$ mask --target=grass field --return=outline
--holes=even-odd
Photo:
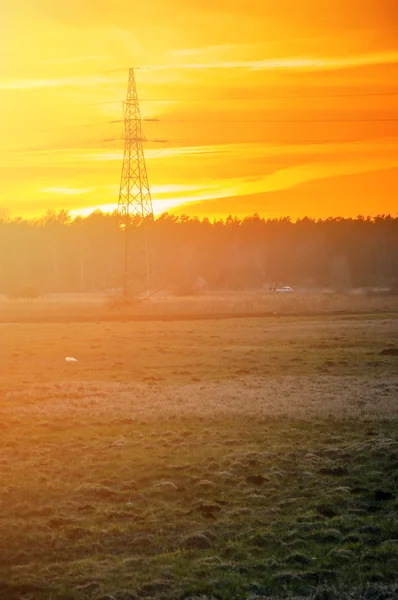
[[[114,293],[51,294],[32,300],[14,300],[0,294],[0,323],[33,322],[79,322],[147,320],[161,316],[166,320],[177,320],[197,318],[223,318],[254,316],[264,317],[272,315],[309,316],[331,314],[365,314],[398,313],[398,296],[385,292],[354,290],[348,293],[311,293],[299,292],[291,294],[278,294],[255,290],[251,291],[209,291],[196,295],[182,296],[158,294],[145,301],[134,302],[118,310],[114,307],[120,304],[120,294]]]
[[[16,323],[0,324],[0,597],[9,600],[76,599],[235,599],[294,598],[381,600],[398,596],[398,356],[380,354],[387,348],[398,347],[398,314],[385,312],[371,315],[247,318],[218,320],[167,322]],[[66,364],[65,356],[74,356],[79,362]]]

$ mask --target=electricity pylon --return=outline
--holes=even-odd
[[[129,69],[127,96],[123,104],[124,120],[124,136],[125,144],[118,205],[118,211],[122,218],[125,240],[123,294],[125,298],[148,298],[159,292],[165,293],[165,286],[158,243],[154,229],[154,217],[143,147],[144,138],[143,134],[139,104],[133,68]]]

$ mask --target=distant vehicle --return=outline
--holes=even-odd
[[[276,293],[292,293],[293,291],[294,290],[290,287],[287,286],[283,287],[282,287],[276,290]]]

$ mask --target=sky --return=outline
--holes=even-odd
[[[86,214],[98,207],[109,211],[117,207],[123,152],[122,102],[126,95],[128,67],[134,67],[146,140],[145,153],[155,215],[166,211],[212,218],[258,214],[265,217],[315,217],[398,214],[398,4],[396,0],[165,0],[69,0],[63,3],[52,0],[0,0],[0,207],[12,216],[37,217],[48,211],[68,210],[72,215]]]

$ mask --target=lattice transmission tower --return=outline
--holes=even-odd
[[[159,246],[155,231],[153,209],[143,147],[144,137],[142,131],[142,124],[134,73],[134,68],[129,69],[127,96],[123,104],[124,122],[124,153],[118,204],[118,211],[122,218],[125,240],[123,294],[125,298],[148,298],[160,294],[165,297],[166,291],[160,255]]]

